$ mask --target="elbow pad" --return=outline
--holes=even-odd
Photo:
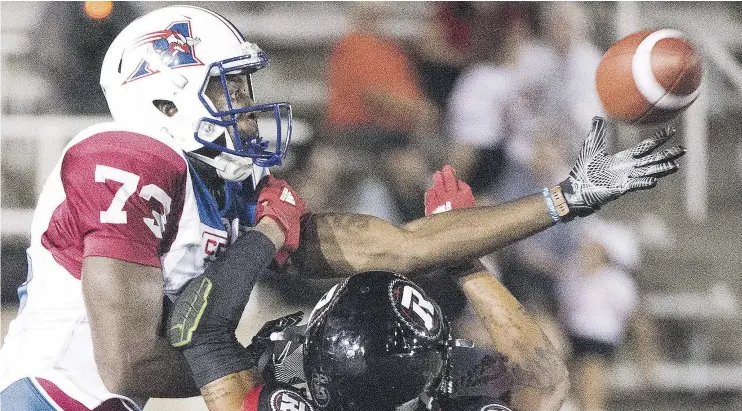
[[[168,320],[167,339],[171,346],[181,349],[192,371],[195,380],[199,387],[229,374],[251,368],[254,364],[243,355],[243,348],[239,343],[234,333],[248,300],[255,282],[271,262],[276,251],[275,246],[266,236],[257,231],[249,231],[243,234],[214,261],[209,265],[201,276],[195,278],[188,283],[176,300]]]

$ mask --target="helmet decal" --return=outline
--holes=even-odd
[[[427,297],[422,289],[406,279],[397,278],[389,284],[389,295],[394,311],[403,323],[420,336],[429,339],[435,339],[439,337],[442,331],[442,317],[434,302]]]
[[[146,34],[137,39],[132,47],[138,47],[150,45],[155,53],[162,57],[164,64],[171,68],[177,68],[204,65],[196,56],[196,45],[200,42],[200,38],[196,37],[192,37],[192,33],[190,21],[181,21],[172,23],[164,30],[158,31]],[[126,80],[124,84],[160,72],[151,67],[149,63],[143,58],[137,68]]]
[[[347,280],[346,280],[341,283],[336,284],[324,294],[316,304],[309,316],[308,321],[308,325],[311,326],[322,318],[325,313],[334,306],[334,303],[345,287]]]
[[[329,405],[331,398],[330,390],[328,388],[331,383],[330,378],[326,375],[313,372],[310,381],[312,398],[316,404],[323,408],[327,407]]]
[[[295,392],[285,389],[279,389],[272,394],[270,403],[272,411],[284,411],[288,410],[295,411],[314,411],[314,408],[305,399]]]

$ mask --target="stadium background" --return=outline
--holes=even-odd
[[[699,100],[675,122],[689,152],[682,162],[681,171],[654,190],[607,207],[601,214],[631,225],[639,235],[644,256],[636,277],[643,306],[661,331],[662,352],[648,381],[639,382],[636,363],[621,349],[611,368],[611,410],[742,410],[742,282],[740,275],[742,240],[742,72],[742,7],[741,3],[691,2],[599,2],[584,4],[593,25],[592,40],[602,51],[625,34],[646,27],[673,27],[685,31],[699,47],[704,59],[704,89]],[[3,336],[17,306],[16,287],[24,280],[26,267],[24,250],[28,242],[30,218],[37,193],[65,143],[82,127],[106,118],[100,89],[92,88],[99,100],[86,104],[65,103],[50,91],[52,82],[64,80],[47,66],[46,57],[63,58],[71,40],[57,35],[76,18],[73,13],[60,14],[48,2],[2,2],[0,9],[2,132],[2,328]],[[286,172],[299,167],[301,155],[319,130],[326,97],[324,80],[327,58],[334,42],[346,31],[351,4],[318,2],[209,2],[204,5],[229,17],[250,40],[260,45],[270,55],[272,68],[256,77],[259,99],[292,101],[299,124]],[[433,7],[431,3],[397,2],[384,4],[384,26],[392,36],[408,47],[423,37]],[[204,409],[201,400],[154,400],[145,411]],[[87,42],[91,53],[104,52],[108,44],[101,44],[110,34],[95,32],[97,26],[90,23],[75,41]],[[64,75],[90,77],[96,85],[99,74],[95,65],[76,64]],[[636,140],[641,130],[635,127],[619,126],[616,144],[623,146]],[[162,6],[162,2],[128,3],[132,13],[140,14]],[[241,324],[241,332],[247,334],[257,324]],[[114,2],[114,16],[122,6]],[[49,57],[38,51],[47,48]]]

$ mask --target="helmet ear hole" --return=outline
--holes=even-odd
[[[172,101],[166,100],[153,100],[153,105],[160,111],[167,116],[170,117],[174,116],[178,112],[176,105]]]

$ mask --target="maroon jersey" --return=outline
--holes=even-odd
[[[54,389],[43,389],[48,393],[58,391],[91,409],[107,399],[118,396],[108,391],[101,380],[94,360],[91,334],[80,281],[83,259],[89,256],[101,256],[161,268],[163,275],[163,294],[177,294],[185,282],[203,273],[205,259],[230,242],[236,224],[226,225],[214,202],[189,166],[184,155],[170,136],[117,123],[104,123],[85,129],[69,143],[45,184],[33,217],[30,246],[28,250],[29,272],[27,281],[19,290],[21,304],[17,318],[10,324],[8,334],[0,351],[0,390],[25,377],[35,377],[49,382]]]

